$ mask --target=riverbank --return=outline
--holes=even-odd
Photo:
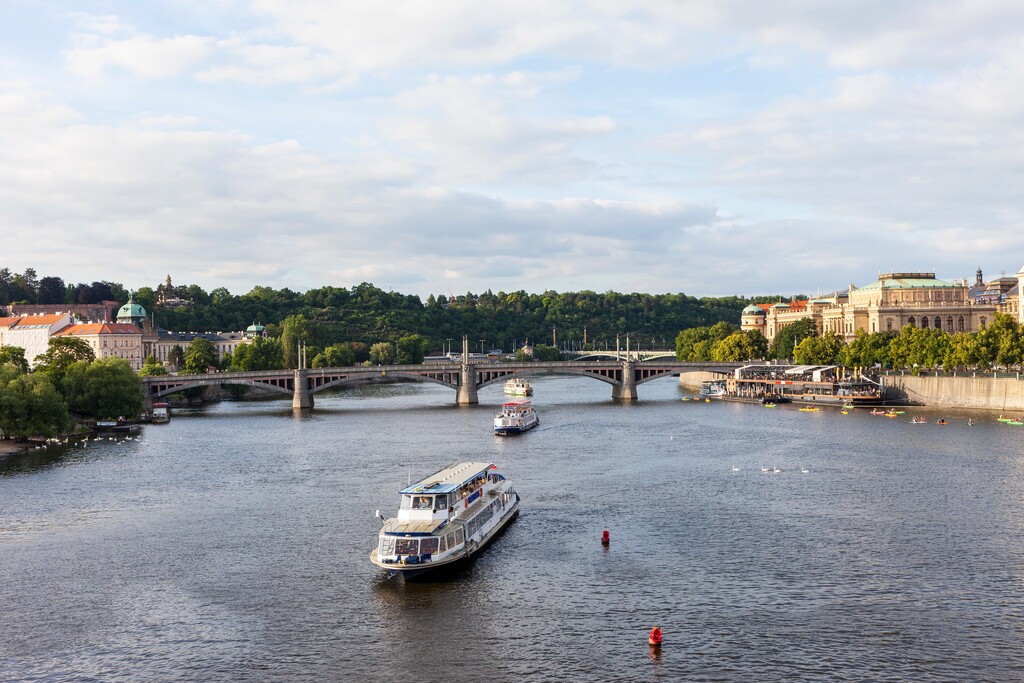
[[[1024,380],[1013,377],[996,377],[981,375],[959,377],[955,376],[907,375],[884,375],[879,379],[886,388],[886,398],[888,402],[943,408],[976,409],[1016,413],[1024,411]],[[721,375],[706,372],[681,375],[679,379],[680,385],[688,390],[699,390],[702,381],[722,379]]]
[[[966,377],[940,376],[887,375],[880,378],[892,398],[914,405],[919,405],[954,408],[980,409],[1011,412],[1024,412],[1024,381],[1013,377],[970,376]]]

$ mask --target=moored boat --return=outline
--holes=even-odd
[[[168,423],[170,420],[170,407],[168,403],[154,403],[151,415],[151,422],[157,424]]]
[[[377,547],[370,553],[370,561],[377,566],[409,578],[468,559],[491,541],[518,512],[520,499],[511,482],[495,471],[496,467],[493,463],[479,461],[456,463],[400,490],[401,499],[397,517],[386,519],[379,533]]]
[[[505,382],[503,391],[507,395],[527,397],[533,395],[533,388],[531,382],[525,378],[512,378]]]
[[[493,424],[495,434],[504,435],[522,433],[539,425],[539,417],[529,401],[521,400],[504,403],[500,412],[495,416]]]

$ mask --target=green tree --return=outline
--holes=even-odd
[[[143,365],[138,374],[143,377],[150,376],[155,376],[166,375],[167,371],[163,364],[158,361],[155,356],[151,355],[146,357]]]
[[[872,367],[876,365],[884,367],[892,365],[889,350],[892,339],[896,336],[894,332],[886,332],[868,333],[858,327],[855,333],[855,338],[842,348],[839,360],[840,364],[847,367]]]
[[[396,344],[396,353],[395,360],[397,364],[417,364],[422,363],[428,347],[429,342],[424,336],[417,334],[401,337]]]
[[[281,369],[285,367],[280,339],[257,337],[251,343],[239,345],[233,354],[230,369],[234,371],[255,371]]]
[[[542,344],[538,344],[533,347],[534,353],[534,358],[538,361],[542,362],[549,361],[557,361],[562,359],[562,354],[557,348]]]
[[[345,367],[355,365],[356,361],[354,352],[349,344],[336,344],[327,347],[324,351],[313,359],[312,364],[313,368],[332,367]]]
[[[711,350],[711,360],[718,362],[732,362],[749,360],[755,357],[755,350],[748,336],[744,333],[740,332],[736,332],[721,340],[715,343]]]
[[[133,419],[142,412],[143,406],[140,380],[127,360],[115,357],[109,357],[91,362],[78,362],[69,367],[64,379],[65,394],[71,411],[99,419],[111,419],[123,417]]]
[[[67,406],[49,375],[36,373],[30,374],[18,374],[5,378],[7,373],[0,371],[0,428],[6,437],[21,439],[35,436],[51,437],[67,428],[69,421]]]
[[[794,353],[794,359],[798,364],[811,365],[822,365],[838,363],[843,343],[841,339],[833,332],[829,331],[821,337],[809,336],[802,339],[798,344]]]
[[[973,334],[963,332],[959,332],[949,336],[947,351],[943,360],[942,366],[945,371],[951,371],[957,369],[964,368],[971,364],[975,353],[975,339]]]
[[[69,367],[76,362],[92,362],[95,358],[95,354],[87,342],[79,338],[61,336],[59,337],[51,337],[48,342],[47,351],[35,357],[35,371],[44,373],[50,376],[55,385],[59,385]]]
[[[370,348],[370,356],[369,360],[371,364],[389,365],[394,363],[395,355],[395,349],[390,343],[384,342],[374,343]]]
[[[793,357],[794,351],[799,342],[808,336],[817,336],[817,329],[813,319],[808,317],[800,319],[778,331],[772,341],[768,351],[768,356],[773,359],[787,359]]]
[[[4,346],[0,348],[0,366],[9,363],[17,367],[22,374],[28,373],[30,369],[27,359],[25,357],[25,349],[15,346]]]
[[[185,352],[184,365],[182,369],[185,374],[203,374],[207,373],[209,367],[217,366],[217,359],[215,350],[211,342],[205,338],[199,336],[193,338]]]
[[[180,344],[175,344],[168,353],[168,361],[175,370],[179,370],[183,367],[185,360],[185,355],[184,350]]]
[[[286,368],[298,368],[298,342],[313,343],[318,337],[314,324],[302,314],[287,316],[282,322],[280,339]]]

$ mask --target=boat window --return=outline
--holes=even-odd
[[[452,532],[447,535],[447,543],[449,548],[455,547],[456,543],[455,537],[455,533]]]
[[[382,556],[389,556],[394,555],[395,543],[396,538],[389,536],[382,536],[380,542],[379,554]]]
[[[439,495],[435,497],[435,510],[446,510],[448,506],[448,499],[447,495]]]
[[[448,546],[447,541],[447,536],[440,537],[439,550],[442,553],[446,551]]]
[[[455,531],[455,545],[459,545],[463,544],[465,539],[464,536],[464,531],[461,527]]]
[[[400,555],[414,555],[419,554],[419,540],[415,538],[401,538],[396,539],[395,548],[395,554]]]
[[[426,537],[421,540],[420,554],[433,554],[438,552],[439,539],[436,537]]]
[[[414,496],[413,500],[412,509],[432,509],[432,496]]]

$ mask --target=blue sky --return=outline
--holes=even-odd
[[[716,0],[685,2],[317,2],[310,0],[221,0],[158,2],[8,0],[0,10],[0,265],[78,281],[113,279],[133,288],[173,280],[243,293],[258,284],[296,289],[367,282],[406,293],[572,290],[674,292],[703,295],[815,292],[868,283],[882,270],[932,270],[947,278],[1015,273],[1024,261],[1021,190],[1024,152],[1024,6],[1011,2],[843,2]]]

